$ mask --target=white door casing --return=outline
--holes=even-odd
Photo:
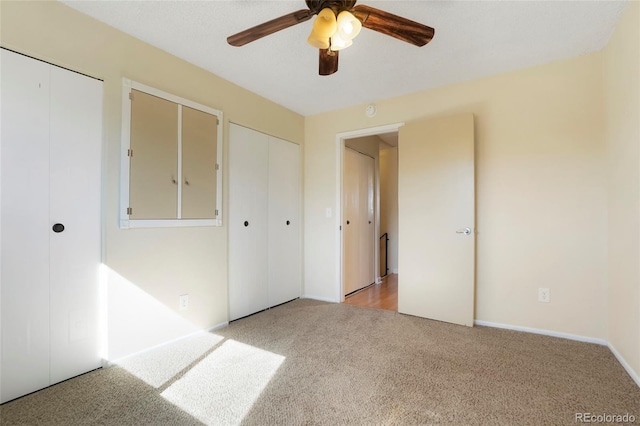
[[[472,327],[474,315],[475,261],[474,123],[472,114],[429,119],[406,124],[399,132],[399,170],[398,193],[399,215],[399,279],[398,308],[399,312]],[[465,227],[472,231],[468,234],[463,233]]]

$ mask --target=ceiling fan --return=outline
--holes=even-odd
[[[314,15],[319,15],[314,22],[313,29],[308,39],[308,43],[315,47],[319,48],[319,75],[329,75],[335,73],[338,69],[338,56],[340,50],[351,45],[353,39],[363,27],[379,32],[420,47],[426,44],[433,38],[435,30],[430,27],[402,17],[365,5],[356,5],[356,0],[305,0],[308,9],[303,9],[271,20],[228,37],[227,42],[233,46],[241,46],[310,19]]]

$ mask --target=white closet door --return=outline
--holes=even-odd
[[[50,310],[51,384],[55,383],[100,367],[101,363],[98,335],[98,272],[101,259],[101,196],[102,82],[52,65],[51,69],[50,126],[51,167],[50,188],[50,217],[49,230],[51,255],[50,270]],[[66,227],[62,233],[51,232],[51,226],[60,222]]]
[[[269,137],[269,187],[268,214],[269,220],[268,241],[269,284],[268,288],[269,306],[274,306],[291,300],[300,297],[301,293],[300,194],[300,150],[298,145],[280,139]]]
[[[4,402],[49,385],[49,240],[51,233],[49,212],[49,65],[2,49],[1,54],[1,138],[1,186],[0,190],[2,210],[0,228],[0,280],[2,341],[0,402]]]
[[[374,208],[374,159],[365,155],[359,154],[359,210],[358,214],[359,220],[359,289],[371,284],[375,281],[374,274]]]
[[[360,154],[352,150],[347,148],[344,152],[343,203],[344,207],[343,224],[343,232],[344,254],[343,258],[344,272],[344,278],[343,289],[345,295],[359,289],[360,277],[359,238],[359,209],[360,197],[359,199]]]
[[[234,320],[267,308],[268,298],[267,220],[268,198],[268,136],[234,124],[230,124],[229,149],[229,296],[230,320]]]

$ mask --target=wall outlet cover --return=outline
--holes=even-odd
[[[550,302],[550,292],[549,288],[539,288],[538,291],[538,300],[539,302],[548,303]]]
[[[179,309],[182,310],[187,310],[189,305],[189,298],[188,294],[182,294],[184,295],[180,295],[179,302]]]

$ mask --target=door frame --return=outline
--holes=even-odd
[[[361,137],[370,136],[393,132],[397,132],[405,123],[399,122],[385,125],[342,132],[336,134],[336,208],[335,212],[336,228],[336,263],[337,267],[336,276],[336,284],[335,288],[336,294],[335,300],[340,303],[344,301],[344,255],[344,241],[342,229],[343,217],[343,184],[345,140]],[[379,233],[380,222],[379,224],[379,165],[375,164],[374,190],[377,195],[376,205],[375,224],[376,237]],[[374,243],[374,263],[376,283],[379,283],[379,245]]]

